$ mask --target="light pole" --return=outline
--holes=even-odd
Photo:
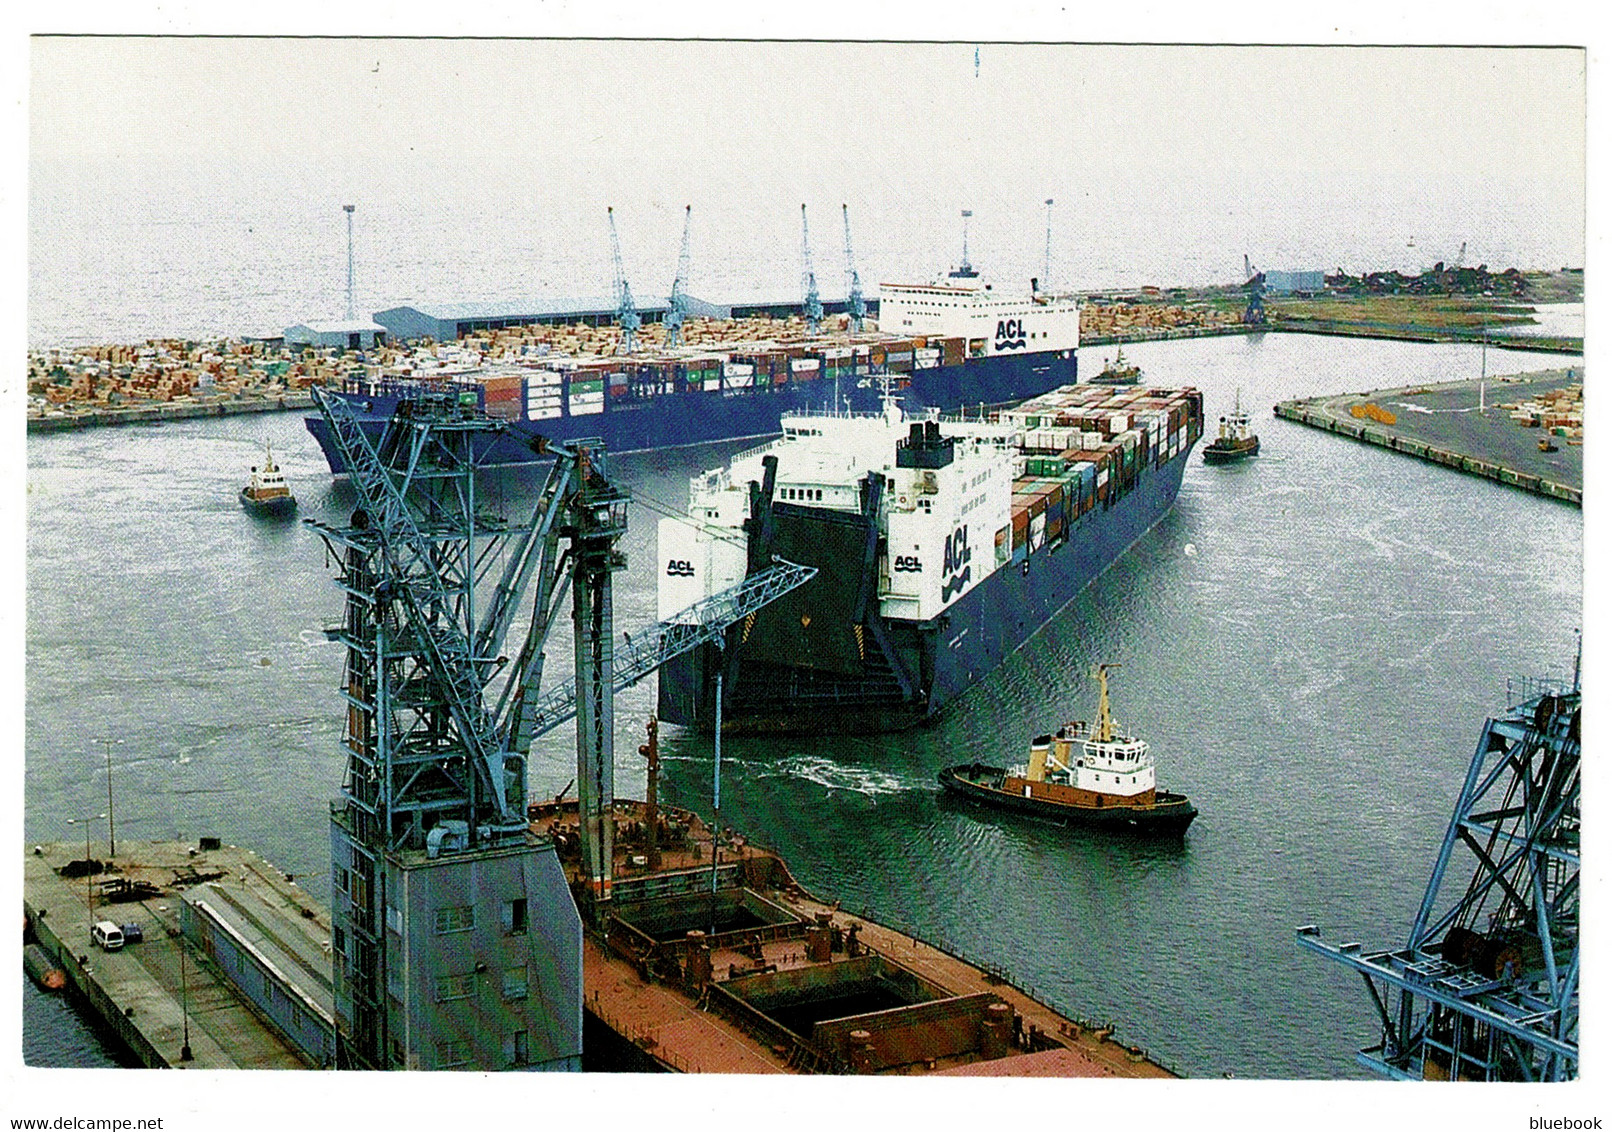
[[[183,1042],[180,1054],[180,1061],[192,1061],[192,1052],[189,1041],[188,1024],[188,980],[184,940],[182,934],[177,942],[179,950],[182,991],[183,1035]]]
[[[107,818],[106,812],[98,814],[65,819],[67,825],[83,824],[85,828],[85,839],[86,847],[84,863],[84,873],[86,881],[86,906],[92,928],[94,923],[93,906],[92,879],[94,875],[91,864],[91,822]]]
[[[109,854],[109,864],[115,856],[115,832],[113,814],[113,798],[111,753],[113,744],[123,745],[124,740],[105,737],[100,740],[104,748],[107,783],[107,792],[108,808],[106,815],[108,822]]]

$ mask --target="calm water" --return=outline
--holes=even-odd
[[[906,735],[724,743],[723,812],[733,825],[782,849],[803,884],[1008,970],[1059,1008],[1120,1023],[1120,1034],[1192,1076],[1359,1077],[1350,1056],[1377,1035],[1358,979],[1299,952],[1292,928],[1313,920],[1330,936],[1393,944],[1405,935],[1482,719],[1502,705],[1506,677],[1564,671],[1581,614],[1581,512],[1272,419],[1270,404],[1288,396],[1476,375],[1479,348],[1269,335],[1128,347],[1149,378],[1205,388],[1212,422],[1241,388],[1265,447],[1250,464],[1212,470],[1193,460],[1176,510],[1019,652],[929,728]],[[341,608],[319,538],[305,527],[251,521],[234,500],[245,471],[270,438],[307,516],[341,520],[352,507],[350,489],[333,483],[296,414],[29,437],[26,838],[65,838],[67,818],[104,808],[103,735],[124,740],[112,750],[118,834],[133,838],[216,836],[252,847],[326,897],[326,802],[339,785],[339,647],[322,638]],[[934,774],[953,761],[1014,759],[1027,737],[1092,707],[1091,664],[1116,661],[1115,711],[1153,743],[1165,785],[1189,792],[1202,813],[1182,845],[1140,845],[956,807],[940,798]],[[103,1064],[112,1057],[67,1009],[28,998],[26,1047],[36,1064]],[[619,459],[614,473],[643,494],[681,503],[691,474],[724,461],[735,445]],[[653,513],[636,507],[615,599],[626,628],[653,618]],[[665,789],[677,803],[706,808],[712,767],[709,739],[667,728]],[[644,768],[635,753],[655,697],[652,680],[617,701],[618,791],[641,793]],[[540,739],[533,758],[532,791],[558,791],[575,776],[570,729]],[[1567,359],[1490,350],[1490,373],[1557,367]]]

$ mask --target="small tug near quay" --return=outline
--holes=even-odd
[[[1099,684],[1098,717],[1094,725],[1082,720],[1068,723],[1055,735],[1041,735],[1031,742],[1028,764],[1005,769],[976,763],[949,767],[939,775],[943,788],[971,800],[1057,819],[1067,823],[1168,836],[1182,836],[1198,812],[1185,796],[1157,789],[1155,766],[1146,742],[1129,734],[1111,717],[1106,673],[1118,665],[1102,664],[1094,671]]]
[[[296,511],[297,503],[286,482],[283,474],[273,460],[271,447],[266,444],[265,461],[261,467],[252,467],[248,484],[239,491],[241,505],[250,513],[258,516],[281,517],[291,515]]]
[[[1258,455],[1260,448],[1259,437],[1251,430],[1250,415],[1241,408],[1239,390],[1232,414],[1220,418],[1218,437],[1204,448],[1204,461],[1209,464],[1223,464]]]

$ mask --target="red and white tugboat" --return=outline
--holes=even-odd
[[[273,460],[271,447],[266,443],[266,455],[263,467],[253,467],[248,484],[239,493],[240,502],[248,511],[256,515],[280,517],[289,515],[295,512],[297,504],[281,472]]]
[[[976,763],[946,768],[939,777],[946,790],[976,801],[1082,825],[1152,834],[1181,836],[1198,813],[1185,796],[1157,789],[1155,766],[1146,742],[1129,734],[1113,720],[1109,707],[1107,672],[1118,665],[1102,664],[1095,671],[1100,690],[1097,722],[1071,721],[1055,735],[1041,735],[1031,742],[1028,764],[1005,769]]]

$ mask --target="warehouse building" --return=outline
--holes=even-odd
[[[388,327],[369,320],[303,323],[286,328],[282,338],[287,345],[306,345],[347,349],[371,349],[386,342]]]

